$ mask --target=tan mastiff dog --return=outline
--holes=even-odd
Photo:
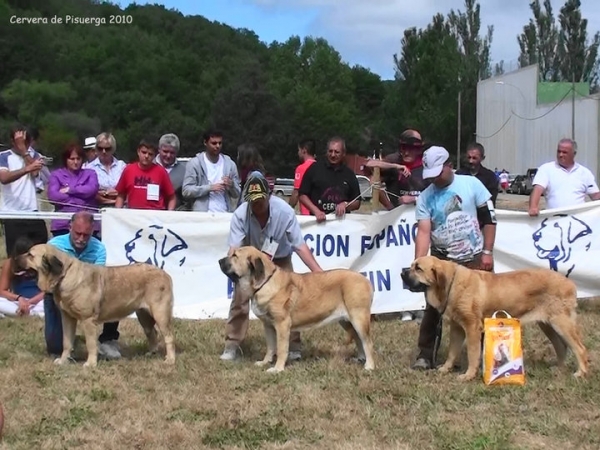
[[[260,366],[270,364],[276,353],[277,357],[275,366],[266,371],[271,372],[283,372],[288,355],[290,331],[299,331],[322,326],[337,321],[354,338],[358,352],[358,358],[365,361],[364,367],[367,371],[374,369],[373,347],[370,331],[371,308],[373,299],[373,290],[369,281],[359,273],[344,269],[331,270],[317,273],[298,274],[285,271],[277,267],[266,254],[253,247],[247,246],[235,250],[229,256],[219,260],[221,270],[250,298],[253,312],[263,322],[267,344],[267,351],[263,360],[255,363]]]
[[[519,318],[523,324],[536,322],[552,343],[556,352],[559,365],[564,365],[568,345],[577,357],[579,369],[574,376],[583,378],[588,372],[588,354],[583,344],[579,327],[576,321],[577,291],[575,284],[560,273],[547,269],[530,269],[497,274],[484,271],[468,269],[453,262],[441,260],[431,255],[415,259],[409,269],[404,270],[400,276],[412,292],[425,292],[426,301],[450,320],[450,341],[447,361],[438,369],[443,372],[451,371],[458,358],[466,335],[468,355],[468,371],[458,378],[469,381],[477,376],[481,353],[481,334],[483,330],[483,319],[491,316],[497,310],[507,311],[512,317]]]
[[[35,270],[38,275],[38,285],[41,290],[52,294],[61,312],[63,332],[63,353],[54,363],[61,364],[67,362],[72,350],[77,324],[80,321],[85,337],[88,357],[84,367],[94,367],[97,363],[97,335],[99,324],[121,320],[135,312],[148,340],[150,352],[155,352],[159,344],[155,324],[164,338],[166,349],[166,363],[175,364],[175,347],[172,329],[173,293],[171,277],[164,271],[154,266],[146,264],[134,264],[126,266],[107,267],[81,262],[51,245],[41,244],[32,247],[28,253],[19,257],[18,262],[21,267]]]

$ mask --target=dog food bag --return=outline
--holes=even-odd
[[[486,385],[503,385],[507,384],[520,385],[525,385],[525,377],[523,360],[521,327],[520,320],[512,317],[505,311],[496,311],[491,318],[484,318],[484,343],[483,366],[483,380]],[[498,317],[501,313],[504,317]]]

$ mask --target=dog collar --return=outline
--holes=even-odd
[[[255,291],[254,294],[255,294],[265,285],[266,285],[278,269],[277,266],[273,271],[260,285]]]

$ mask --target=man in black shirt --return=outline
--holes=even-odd
[[[498,183],[498,179],[496,175],[492,170],[488,169],[481,165],[482,162],[485,158],[485,151],[483,145],[476,142],[470,144],[467,147],[467,159],[468,163],[467,167],[457,170],[455,174],[466,175],[470,175],[474,176],[480,180],[491,194],[491,200],[495,208],[499,190]]]
[[[338,218],[349,212],[359,209],[360,205],[360,190],[357,178],[353,171],[345,165],[344,160],[346,152],[345,142],[342,138],[334,137],[328,141],[326,161],[319,160],[311,165],[305,172],[299,191],[299,200],[316,218],[318,223],[326,220],[326,214],[334,212]]]

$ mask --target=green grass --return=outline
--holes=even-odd
[[[253,321],[243,347],[244,359],[236,363],[223,363],[218,358],[223,346],[224,321],[176,321],[178,360],[174,367],[165,366],[161,357],[145,357],[146,345],[139,325],[130,319],[121,324],[122,361],[102,362],[93,371],[82,368],[85,349],[78,348],[78,363],[58,367],[44,353],[41,319],[3,319],[0,323],[0,396],[6,416],[4,448],[168,449],[255,449],[300,448],[347,449],[379,448],[420,449],[591,449],[600,448],[600,378],[596,362],[600,339],[600,314],[594,303],[579,314],[591,360],[591,376],[585,380],[574,379],[575,361],[570,355],[565,371],[554,367],[554,354],[537,327],[524,328],[524,350],[527,380],[526,386],[487,387],[479,380],[463,383],[456,380],[457,373],[447,374],[412,372],[408,367],[414,356],[418,325],[394,320],[373,321],[377,368],[372,374],[346,359],[353,355],[353,348],[343,346],[344,335],[340,327],[332,326],[304,333],[303,360],[292,364],[280,375],[269,374],[252,363],[261,358],[265,347],[260,323]]]

